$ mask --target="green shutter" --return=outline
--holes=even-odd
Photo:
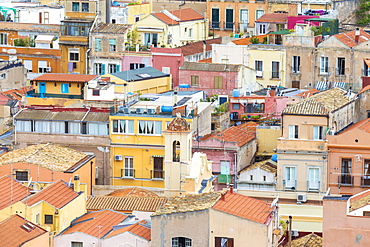
[[[231,175],[229,175],[219,174],[218,177],[218,183],[221,184],[231,183]]]
[[[101,67],[101,75],[104,75],[105,73],[105,64],[102,64]]]
[[[120,72],[120,65],[116,65],[116,73]]]

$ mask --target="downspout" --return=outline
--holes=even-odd
[[[237,189],[237,153],[234,153],[234,188]]]

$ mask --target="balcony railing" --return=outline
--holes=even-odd
[[[221,184],[231,183],[231,175],[219,174],[218,177],[218,183]]]
[[[124,168],[126,169],[121,169],[121,177],[124,178],[134,178],[135,176],[135,170],[131,168]]]
[[[354,178],[353,180],[354,177],[350,175],[339,175],[338,178],[338,184],[342,186],[353,186],[353,182]]]
[[[361,176],[361,187],[370,187],[370,176]]]
[[[225,29],[230,30],[232,30],[234,27],[234,22],[224,22],[224,25]]]
[[[29,97],[47,98],[59,98],[76,99],[83,99],[83,96],[81,95],[75,95],[63,94],[59,94],[41,93],[35,93],[35,89],[32,90],[27,93],[28,98]]]
[[[291,190],[295,191],[296,190],[297,180],[283,180],[283,186],[284,190]]]
[[[280,77],[280,72],[278,71],[272,71],[271,74],[271,79],[279,79]]]
[[[212,21],[211,25],[211,29],[220,29],[220,22]]]
[[[307,190],[310,191],[319,191],[320,189],[320,181],[307,181]]]
[[[164,174],[166,173],[162,170],[151,170],[151,178],[154,179],[164,179]]]

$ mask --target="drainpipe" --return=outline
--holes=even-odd
[[[237,189],[237,153],[234,153],[234,187],[236,191]]]

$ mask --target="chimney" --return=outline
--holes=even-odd
[[[225,196],[226,193],[222,193],[221,195],[221,199],[222,201],[226,201]]]
[[[73,183],[74,187],[74,191],[79,192],[81,191],[80,186],[80,180],[79,175],[74,175],[74,179]]]
[[[206,41],[203,41],[203,59],[207,58],[206,57]]]
[[[355,42],[358,43],[359,41],[360,32],[359,28],[356,28],[355,35]]]
[[[230,192],[232,195],[233,191],[233,187],[230,187]]]
[[[178,101],[177,96],[178,92],[176,91],[174,91],[174,106],[177,106],[177,99]]]

